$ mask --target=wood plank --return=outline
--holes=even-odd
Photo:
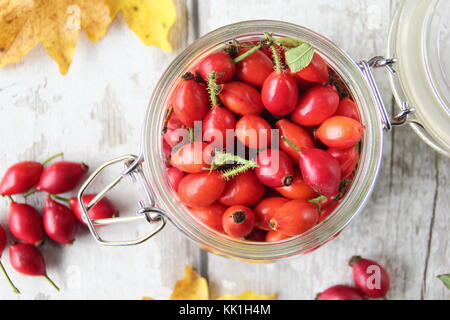
[[[69,74],[60,76],[56,65],[47,55],[41,47],[34,49],[23,61],[0,70],[0,134],[3,138],[0,154],[0,171],[18,160],[31,159],[41,160],[52,154],[64,151],[66,160],[85,161],[94,169],[104,161],[123,154],[138,152],[142,122],[152,90],[163,71],[186,43],[192,40],[192,19],[188,15],[191,4],[178,0],[180,20],[173,36],[178,48],[176,52],[168,54],[154,47],[145,47],[126,25],[122,16],[115,20],[105,38],[94,45],[82,34]],[[169,296],[174,282],[182,275],[185,262],[199,267],[199,249],[171,226],[147,243],[137,247],[121,248],[108,248],[97,245],[87,231],[83,230],[74,245],[64,248],[47,241],[42,248],[48,263],[48,273],[61,287],[61,293],[57,294],[43,279],[19,275],[10,268],[7,253],[2,259],[14,280],[23,293],[20,297],[13,294],[4,280],[0,279],[0,299],[92,298],[109,299],[113,298],[134,299],[146,295],[161,299]],[[124,185],[110,196],[123,214],[131,210],[134,203],[130,201],[139,197],[131,187]],[[135,236],[145,230],[146,225],[124,227],[111,236]],[[7,201],[0,200],[0,224],[6,225]],[[34,197],[28,201],[42,210],[43,202]],[[102,178],[99,184],[104,184],[112,178],[113,174]]]
[[[351,283],[351,274],[346,262],[353,254],[361,254],[385,264],[392,276],[392,288],[388,297],[401,299],[421,297],[422,278],[426,264],[428,229],[433,210],[436,168],[428,164],[436,162],[436,154],[405,127],[386,134],[386,141],[383,153],[383,164],[378,183],[370,202],[364,211],[343,233],[339,238],[312,254],[300,258],[268,265],[256,264],[244,264],[210,255],[208,273],[215,297],[230,292],[236,294],[249,289],[264,293],[278,292],[281,299],[312,299],[317,292],[337,283]],[[281,7],[277,1],[255,1],[242,2],[216,1],[202,4],[200,15],[200,29],[202,34],[222,25],[242,20],[255,19],[278,19],[304,25],[322,33],[334,41],[355,58],[368,58],[385,52],[390,16],[394,4],[389,1],[341,1],[337,2],[323,1],[285,1]],[[377,78],[384,96],[389,100],[390,94],[385,73],[377,72]]]

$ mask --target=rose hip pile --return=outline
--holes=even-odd
[[[363,131],[357,106],[348,94],[349,90],[341,79],[309,44],[292,38],[275,38],[265,32],[265,37],[255,41],[230,43],[221,51],[212,53],[205,57],[180,79],[170,99],[164,123],[163,136],[164,153],[167,159],[167,175],[169,183],[193,215],[204,224],[231,237],[253,241],[278,241],[302,234],[330,215],[349,188],[356,170]]]
[[[10,200],[8,214],[8,229],[17,241],[9,249],[10,263],[15,270],[23,274],[33,276],[44,276],[58,291],[59,289],[47,275],[44,257],[38,249],[45,239],[45,234],[54,242],[64,245],[72,244],[76,238],[79,222],[85,224],[77,198],[67,199],[57,195],[71,191],[76,187],[86,172],[88,168],[85,164],[66,161],[59,161],[46,166],[50,161],[63,154],[58,154],[41,163],[34,161],[25,161],[19,162],[7,169],[0,182],[0,194]],[[105,197],[87,212],[92,219],[110,218],[115,215],[117,211],[107,199]],[[48,194],[45,203],[42,216],[33,206],[26,203],[21,203],[14,200],[13,196],[22,194],[25,198],[36,192],[44,192]],[[7,242],[6,232],[0,224],[0,257],[6,246]],[[13,285],[0,260],[0,267],[15,292],[19,294],[19,290]],[[94,198],[95,194],[84,195],[83,202],[87,205]],[[67,205],[60,203],[64,201]]]

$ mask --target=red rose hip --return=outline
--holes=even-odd
[[[284,116],[292,112],[296,108],[298,100],[298,88],[294,77],[287,71],[279,72],[275,71],[271,74],[270,74],[264,82],[261,92],[261,96],[264,107],[272,114],[278,116]]]
[[[255,227],[266,231],[270,231],[271,229],[269,223],[272,218],[278,209],[288,201],[287,199],[280,197],[268,197],[270,198],[265,198],[260,201],[253,209],[255,214],[256,222]]]
[[[187,127],[193,127],[195,121],[199,121],[203,119],[208,110],[209,101],[205,86],[192,79],[187,80],[182,80],[176,89],[172,98],[172,103],[175,114],[180,121]]]
[[[43,242],[44,238],[44,234],[43,225],[42,219],[39,213],[31,206],[27,204],[21,203],[13,202],[10,203],[10,207],[8,213],[8,225],[9,229],[15,238],[22,242],[35,246],[39,245]]]
[[[198,65],[197,70],[205,81],[207,81],[208,77],[211,72],[216,72],[217,76],[217,83],[221,84],[226,82],[230,80],[233,76],[235,72],[236,67],[233,61],[230,56],[227,52],[222,51],[220,52],[212,53],[203,59]]]
[[[234,82],[228,82],[223,84],[221,92],[219,93],[219,97],[223,104],[225,106],[234,113],[240,115],[247,115],[251,114],[256,115],[260,114],[264,108],[262,103],[260,94],[258,90],[251,86],[243,82],[236,81]]]
[[[292,162],[288,155],[281,150],[273,149],[266,149],[258,154],[256,161],[258,167],[255,168],[255,172],[258,178],[261,182],[267,186],[272,187],[277,187],[288,186],[292,183],[293,177],[294,172]]]
[[[114,217],[118,212],[117,210],[106,197],[103,197],[96,205],[91,208],[88,212],[89,217],[94,220],[99,219],[105,219]],[[82,224],[87,225],[83,218],[83,214],[77,198],[73,196],[69,202],[71,208],[76,217]],[[87,194],[83,196],[83,203],[87,206],[94,198],[97,194]]]
[[[23,193],[27,191],[36,185],[39,181],[41,174],[43,170],[43,166],[41,163],[33,161],[23,161],[15,164],[8,168],[0,182],[0,194],[3,196],[8,196]]]
[[[46,198],[45,205],[43,213],[43,223],[44,229],[47,235],[54,241],[58,243],[66,245],[68,244],[72,244],[75,240],[78,228],[78,223],[77,219],[72,211],[66,206],[55,201],[50,198]]]
[[[345,285],[336,285],[327,289],[318,295],[316,299],[319,300],[366,300],[366,299],[362,293],[358,290],[352,287]]]
[[[253,229],[255,225],[255,216],[253,211],[249,208],[245,206],[237,205],[229,208],[224,212],[223,217],[223,228],[225,232],[230,236],[236,238],[242,238],[250,234]]]
[[[385,297],[388,291],[390,286],[390,282],[388,273],[381,265],[374,261],[367,259],[362,258],[359,256],[355,256],[351,258],[349,263],[352,268],[352,272],[355,285],[362,292],[369,297],[374,298],[381,298]]]
[[[51,194],[57,194],[66,192],[70,191],[75,188],[80,181],[83,176],[88,170],[88,166],[83,163],[79,163],[64,161],[60,161],[52,164],[45,168],[40,178],[38,185],[36,186],[36,190],[40,191],[44,191]]]
[[[253,171],[246,171],[226,181],[226,186],[219,199],[219,202],[227,206],[240,205],[251,206],[257,203],[263,196],[265,192],[265,187],[259,180],[256,175]]]
[[[349,148],[353,146],[362,139],[363,132],[363,128],[361,124],[357,121],[351,118],[342,116],[333,116],[322,123],[316,132],[316,137],[323,143],[327,146],[337,148]]]
[[[316,205],[304,200],[292,200],[287,202],[279,208],[276,211],[269,223],[270,228],[280,232],[288,236],[295,236],[303,233],[312,228],[318,221],[319,217],[319,213]]]
[[[225,180],[218,171],[214,171],[210,172],[206,171],[205,172],[188,174],[181,180],[178,189],[178,195],[182,202],[187,206],[195,208],[209,206],[219,199],[225,188]]]

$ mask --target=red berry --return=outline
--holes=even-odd
[[[316,86],[305,92],[305,93],[299,101],[297,108],[292,112],[291,117],[292,121],[303,126],[311,126],[318,125],[335,114],[339,105],[339,95],[331,86]]]
[[[245,82],[255,87],[261,88],[263,84],[266,79],[273,71],[273,63],[271,59],[265,54],[262,51],[258,50],[236,64],[236,72],[237,76],[240,80]],[[249,48],[240,48],[239,55],[243,54],[249,50]]]
[[[61,244],[72,244],[75,240],[78,228],[78,222],[73,212],[67,207],[55,201],[50,198],[46,198],[45,205],[43,215],[43,223],[44,229],[47,235],[54,241]]]
[[[220,99],[225,106],[234,113],[240,115],[249,115],[251,114],[256,115],[260,114],[263,110],[263,106],[260,94],[258,90],[251,86],[243,82],[234,81],[236,82],[230,82],[223,84],[222,89],[219,95]]]
[[[358,290],[352,287],[345,285],[336,285],[327,289],[318,295],[317,298],[319,300],[366,300],[366,299],[362,293]]]
[[[258,178],[261,182],[267,186],[272,187],[277,187],[288,186],[292,183],[294,170],[293,169],[293,165],[291,160],[287,154],[280,150],[274,149],[267,149],[260,152],[257,157],[256,160],[258,167],[255,168],[255,172]]]
[[[212,149],[210,146],[208,149],[208,144],[204,142],[192,142],[183,146],[171,154],[170,164],[175,167],[184,172],[191,173],[199,173],[205,171],[205,169],[209,168],[209,164],[211,160],[211,155]]]
[[[311,63],[306,67],[300,71],[296,72],[296,76],[300,79],[306,81],[316,83],[320,83],[322,84],[328,81],[329,77],[329,69],[327,64],[323,58],[318,54],[314,53]]]
[[[0,224],[0,259],[1,257],[3,252],[6,246],[6,240],[7,242],[6,233],[3,227]]]
[[[166,131],[163,136],[164,139],[171,148],[175,146],[183,141],[189,141],[189,133],[186,127],[178,118],[173,112],[170,116],[166,126]]]
[[[255,217],[256,219],[256,223],[255,227],[263,230],[270,231],[271,229],[269,223],[272,218],[278,209],[288,201],[287,199],[280,197],[268,197],[270,198],[265,198],[260,201],[254,208]]]
[[[339,191],[339,187],[341,180],[341,168],[339,162],[328,153],[320,149],[314,148],[310,149],[303,149],[300,154],[300,167],[303,178],[306,184],[318,193],[327,197],[334,197]]]
[[[214,142],[214,145],[220,147],[225,146],[227,142],[227,129],[230,134],[229,139],[234,142],[234,136],[230,130],[234,130],[236,123],[235,117],[232,112],[225,108],[219,106],[215,106],[207,113],[204,119],[202,124],[203,128],[203,140],[209,142]]]
[[[203,59],[198,65],[197,70],[205,81],[207,80],[210,73],[214,71],[217,75],[216,82],[220,84],[224,83],[230,80],[233,76],[235,72],[236,66],[231,58],[228,53],[222,51],[220,52],[212,53]]]
[[[10,258],[10,262],[13,268],[17,271],[23,274],[31,276],[44,276],[52,285],[55,289],[59,291],[59,289],[47,275],[46,270],[46,266],[44,258],[39,250],[35,247],[31,245],[27,244],[22,244],[18,243],[10,247],[9,254]]]
[[[10,167],[5,173],[0,182],[0,194],[3,196],[8,196],[12,195],[26,192],[37,184],[43,170],[43,167],[41,163],[32,161],[22,161],[24,162],[19,162]]]
[[[178,193],[179,197],[184,204],[190,207],[194,207],[195,208],[209,206],[219,199],[225,187],[225,180],[218,171],[209,172],[205,172],[188,174],[181,179],[178,189]]]
[[[298,151],[291,146],[284,140],[280,137],[285,137],[296,146],[301,149],[304,148],[314,148],[314,142],[310,134],[303,128],[297,125],[286,119],[281,119],[276,122],[275,127],[280,130],[279,134],[280,142],[279,140],[281,150],[282,150],[288,154],[292,160],[296,163],[300,160],[300,156]]]
[[[51,194],[57,194],[66,192],[70,191],[75,188],[80,181],[83,176],[88,170],[88,166],[83,163],[79,163],[64,161],[60,161],[52,164],[45,168],[40,178],[38,185],[36,186],[36,190],[40,191],[44,191]]]
[[[279,73],[274,71],[265,79],[261,92],[261,96],[264,107],[272,114],[278,116],[284,116],[292,112],[297,107],[298,99],[298,88],[295,79],[290,72],[286,71]]]
[[[223,214],[227,208],[227,207],[217,202],[216,202],[208,206],[196,208],[191,208],[190,211],[196,218],[209,227],[219,232],[223,232],[223,228],[222,223]]]
[[[37,246],[41,244],[44,239],[43,224],[42,219],[39,213],[34,208],[27,204],[14,202],[11,202],[8,214],[8,225],[9,229],[15,238],[22,242],[32,245]]]
[[[226,233],[230,236],[236,238],[242,238],[250,234],[253,229],[255,225],[255,216],[253,211],[249,208],[245,206],[237,205],[229,208],[224,212],[223,217],[223,228]]]
[[[255,115],[245,115],[237,122],[236,127],[235,133],[237,138],[241,143],[250,148],[257,149],[264,149],[271,146],[271,126],[266,120],[259,116]]]
[[[295,236],[303,233],[312,228],[317,222],[319,218],[319,213],[316,205],[304,200],[290,200],[280,207],[276,211],[269,224],[272,230],[278,231],[288,236]]]
[[[176,89],[172,98],[172,103],[175,114],[180,121],[187,127],[193,127],[195,121],[201,121],[207,113],[209,105],[209,99],[204,85],[199,83],[192,79],[190,80],[182,80]]]
[[[339,106],[337,110],[336,115],[345,116],[353,119],[359,122],[360,122],[360,117],[358,109],[356,103],[349,98],[344,98],[340,100]]]
[[[351,118],[342,116],[333,116],[322,123],[316,132],[316,137],[323,143],[328,147],[341,148],[348,148],[353,146],[362,139],[363,132],[363,128],[361,124],[357,121]]]
[[[327,148],[327,152],[335,158],[339,163],[341,167],[341,173],[342,179],[346,178],[351,175],[355,168],[359,158],[359,154],[356,146],[352,146],[352,147],[344,149],[336,148]]]
[[[305,183],[301,175],[300,171],[295,171],[292,183],[288,186],[285,186],[274,188],[274,190],[284,197],[293,200],[309,200],[314,198],[318,196],[317,192],[316,192],[310,187]]]
[[[117,210],[110,202],[105,196],[99,202],[88,211],[89,217],[94,220],[99,219],[105,219],[114,217],[117,213]],[[85,225],[87,225],[83,218],[83,214],[77,198],[72,197],[69,202],[72,210],[78,220]],[[83,203],[87,206],[94,198],[97,194],[87,194],[83,196]]]
[[[265,240],[267,242],[273,242],[285,240],[290,238],[290,236],[285,235],[279,231],[271,230],[267,232]]]
[[[355,285],[362,292],[369,297],[374,298],[381,298],[385,297],[388,291],[390,286],[390,282],[388,273],[381,265],[374,261],[367,259],[362,258],[358,256],[355,256],[351,258],[349,265],[352,267],[352,272]]]
[[[226,182],[226,186],[219,199],[219,202],[227,206],[240,205],[251,206],[257,203],[263,196],[265,192],[265,188],[263,184],[258,179],[253,171],[246,171],[230,179]]]
[[[260,242],[264,242],[266,237],[266,232],[260,229],[254,228],[251,232],[251,233],[246,236],[245,239],[249,241]]]
[[[169,167],[171,168],[166,168],[166,172],[169,184],[176,192],[178,190],[178,186],[181,180],[186,174],[177,168],[173,167]]]

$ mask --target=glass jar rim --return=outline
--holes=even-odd
[[[202,247],[217,254],[248,261],[280,259],[312,251],[325,243],[338,233],[361,211],[368,199],[378,175],[381,161],[383,140],[383,131],[380,114],[373,96],[360,69],[353,59],[326,38],[310,29],[286,22],[270,20],[254,20],[240,22],[219,28],[198,39],[180,53],[164,72],[155,88],[148,107],[143,134],[144,172],[157,205],[167,213],[168,217],[176,227]],[[231,40],[262,36],[265,31],[275,35],[297,38],[310,43],[347,84],[358,106],[365,106],[359,110],[365,130],[358,171],[349,191],[332,215],[308,231],[296,237],[278,242],[263,243],[244,241],[231,238],[212,230],[197,221],[178,200],[173,190],[168,186],[162,148],[162,140],[160,134],[169,96],[173,92],[176,81],[205,55],[218,49]]]

